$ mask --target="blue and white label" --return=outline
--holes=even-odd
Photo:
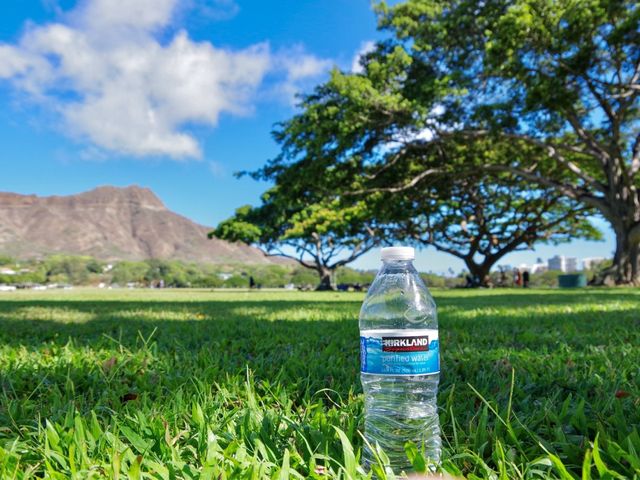
[[[361,373],[389,375],[426,375],[439,373],[440,368],[439,359],[439,341],[437,329],[378,329],[361,331],[360,341],[361,345]]]

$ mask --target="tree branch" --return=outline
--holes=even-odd
[[[269,250],[273,250],[277,253],[271,253],[260,248],[264,255],[270,257],[278,256],[291,259],[295,261],[301,265],[306,268],[313,269],[315,270],[317,268],[316,265],[308,263],[303,260],[302,256],[296,256],[284,253],[282,250],[276,247],[272,246],[273,247],[269,247]]]
[[[423,171],[406,184],[394,187],[380,187],[347,192],[345,192],[345,195],[350,196],[372,193],[383,192],[392,193],[396,193],[408,190],[412,188],[425,178],[431,175],[445,172],[447,170],[440,168],[432,168]]]
[[[573,110],[565,112],[567,120],[579,137],[583,139],[586,143],[601,161],[603,163],[609,162],[610,156],[609,152],[599,144],[599,142],[582,126],[576,113]]]
[[[365,246],[361,246],[366,242],[363,241],[356,246],[349,257],[335,262],[332,266],[328,266],[328,268],[333,269],[347,264],[355,260],[370,250],[378,243],[374,241],[370,244]]]
[[[546,149],[549,155],[560,163],[584,181],[603,193],[606,193],[606,186],[585,172],[573,162],[568,160],[559,152],[558,148],[566,149],[575,153],[586,154],[583,150],[573,146],[565,144],[552,144],[526,135],[508,134],[502,134],[504,137],[522,140],[530,144]]]
[[[584,202],[601,211],[605,216],[610,213],[610,209],[604,199],[593,196],[583,189],[575,187],[569,184],[558,182],[519,168],[507,165],[492,165],[487,167],[488,170],[501,171],[509,172],[528,180],[535,182],[540,185],[552,188],[570,198]]]

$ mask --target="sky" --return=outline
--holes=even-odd
[[[103,185],[150,187],[170,209],[205,225],[214,226],[243,204],[256,204],[268,184],[246,178],[236,179],[234,172],[256,169],[278,154],[278,147],[270,135],[274,125],[296,113],[295,93],[307,92],[326,78],[331,68],[356,69],[358,55],[385,36],[376,30],[376,21],[369,0],[271,1],[255,0],[3,0],[0,23],[0,191],[42,195],[64,195],[78,193]],[[594,219],[605,234],[604,242],[575,241],[559,246],[540,246],[534,251],[516,253],[504,258],[503,264],[531,263],[558,254],[579,257],[611,256],[614,239],[605,221]],[[428,248],[418,253],[415,265],[422,271],[461,271],[461,261]],[[357,268],[377,268],[380,252],[373,251],[352,264]]]

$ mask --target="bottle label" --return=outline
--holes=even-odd
[[[439,341],[437,329],[404,329],[384,330],[362,330],[360,339],[361,347],[361,372],[366,373],[388,375],[425,375],[439,373],[440,368],[439,361]]]

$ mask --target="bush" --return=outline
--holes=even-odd
[[[447,283],[445,277],[436,274],[428,273],[422,273],[420,275],[426,285],[430,288],[447,288]]]

